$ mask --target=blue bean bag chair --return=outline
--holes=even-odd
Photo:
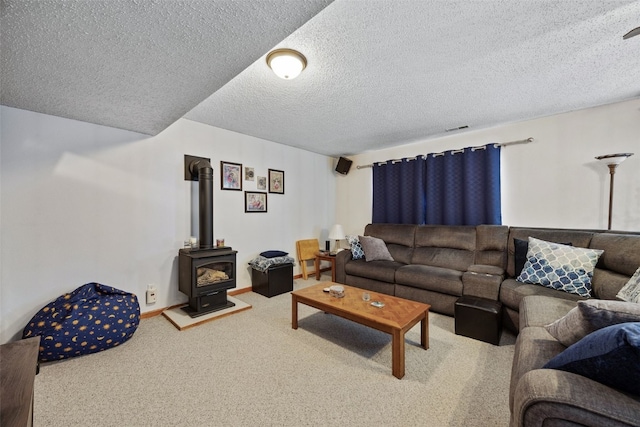
[[[58,360],[102,351],[119,345],[130,339],[139,325],[140,309],[137,297],[133,294],[97,283],[88,283],[67,294],[61,296],[41,309],[31,320],[23,331],[23,338],[41,336],[40,345],[39,360],[43,362]]]

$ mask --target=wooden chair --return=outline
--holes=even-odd
[[[307,261],[314,261],[315,263],[316,254],[319,250],[319,243],[318,239],[308,239],[296,241],[296,248],[298,260],[300,264],[302,271],[303,279],[307,279],[308,275],[307,270]]]

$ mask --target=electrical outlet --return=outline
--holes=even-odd
[[[157,298],[156,289],[154,285],[148,285],[148,287],[146,293],[146,303],[149,304],[153,304],[157,302]]]

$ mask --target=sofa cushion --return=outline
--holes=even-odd
[[[357,276],[384,282],[393,283],[395,282],[395,276],[396,270],[405,264],[403,264],[393,261],[375,261],[367,262],[363,259],[359,260],[351,261],[345,264],[345,274],[353,276]]]
[[[616,296],[621,299],[629,302],[640,303],[640,266],[624,287],[620,290]]]
[[[405,264],[410,264],[413,252],[413,247],[407,247],[402,245],[391,243],[387,243],[387,247],[393,259],[398,262]]]
[[[478,225],[476,228],[476,248],[474,264],[492,265],[498,267],[505,271],[507,260],[507,239],[509,230],[509,226],[495,225]]]
[[[364,251],[359,241],[358,236],[348,235],[347,234],[346,239],[350,245],[353,260],[356,260],[364,258]]]
[[[411,264],[419,264],[452,269],[462,271],[466,271],[468,267],[474,263],[474,255],[476,240],[476,232],[475,227],[465,226],[441,226],[425,225],[417,228],[416,232],[415,247],[411,261]]]
[[[385,261],[394,261],[384,241],[378,238],[369,236],[357,236],[363,249],[366,261],[369,262],[378,260]]]
[[[578,305],[576,301],[537,295],[524,297],[520,305],[519,318],[519,328],[522,329],[531,326],[543,327],[563,317]]]
[[[392,244],[396,244],[408,247],[413,247],[415,242],[415,231],[417,227],[416,225],[406,224],[368,224],[365,228],[364,235],[376,237],[384,240],[387,245]]]
[[[600,329],[588,335],[584,338],[547,362],[543,368],[552,369],[557,369],[581,375],[617,389],[640,396],[640,335],[640,322],[634,322],[615,325]]]
[[[577,248],[529,237],[529,249],[527,253],[527,261],[517,280],[526,283],[538,284],[555,289],[584,296],[591,296],[591,281],[596,263],[603,251],[595,249]]]
[[[592,282],[592,297],[600,299],[608,299],[615,300],[617,294],[629,280],[629,276],[609,270],[601,269],[597,267],[594,270]]]
[[[570,311],[563,317],[546,326],[549,333],[565,346],[569,346],[574,344],[589,334],[599,329],[607,327],[615,324],[630,322],[640,322],[640,305],[622,301],[615,301],[591,299],[586,301],[579,301],[576,307]]]
[[[538,285],[520,283],[513,279],[505,279],[500,286],[500,293],[499,300],[508,308],[518,311],[522,300],[524,298],[531,295],[537,295],[550,297],[573,301],[583,300],[585,298],[575,294],[571,294]]]
[[[417,288],[429,290],[451,295],[461,296],[463,288],[462,279],[462,272],[456,270],[424,265],[413,264],[400,267],[396,272],[395,279],[397,284],[411,286]]]
[[[594,235],[588,247],[595,249],[603,250],[604,252],[599,261],[597,267],[626,275],[627,277],[632,276],[640,264],[640,234],[627,234],[599,233]]]

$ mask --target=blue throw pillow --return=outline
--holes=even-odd
[[[359,241],[358,236],[347,235],[346,238],[351,247],[352,257],[353,260],[363,259],[365,256],[364,251],[360,242]]]
[[[600,329],[588,335],[546,363],[542,368],[556,369],[574,373],[591,379],[611,387],[640,396],[640,322],[631,322],[614,325]]]
[[[284,256],[287,256],[288,254],[289,253],[277,250],[271,250],[260,253],[260,255],[266,258],[272,258]]]

